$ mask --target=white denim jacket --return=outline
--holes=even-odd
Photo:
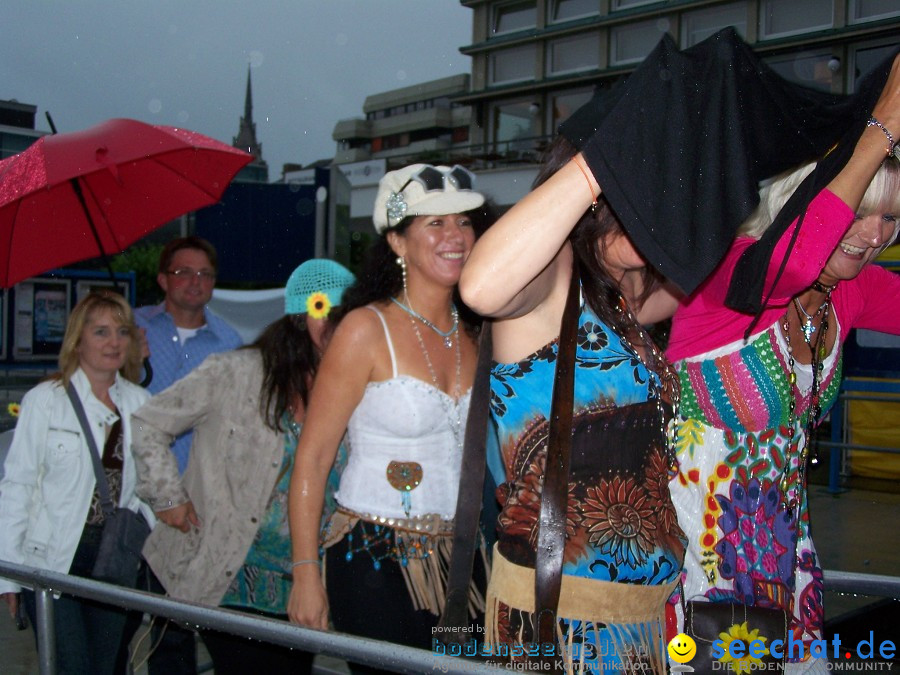
[[[87,516],[95,486],[95,477],[88,445],[84,439],[81,426],[65,390],[59,381],[44,381],[23,396],[20,414],[6,461],[4,477],[0,484],[0,559],[16,563],[64,573],[69,571]],[[102,448],[105,441],[105,426],[114,423],[118,417],[93,395],[88,379],[80,368],[70,378],[81,400],[98,448]],[[118,375],[109,393],[122,417],[123,448],[131,448],[130,415],[149,398],[149,393]],[[131,452],[124,454],[123,480],[119,506],[142,512],[152,526],[155,521],[152,510],[135,495],[135,468]],[[0,578],[0,593],[18,592],[19,585]]]

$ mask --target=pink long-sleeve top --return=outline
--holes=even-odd
[[[667,355],[673,362],[697,356],[741,340],[754,317],[725,307],[724,301],[736,265],[741,255],[755,240],[748,237],[739,237],[713,273],[704,282],[679,308],[673,319]],[[854,213],[841,199],[826,188],[810,204],[788,262],[757,325],[758,333],[766,330],[782,317],[790,300],[814,282],[853,221]],[[863,328],[900,335],[900,308],[896,305],[900,296],[900,276],[875,265],[867,265],[855,279],[840,282],[832,294],[834,313],[841,326],[841,337],[845,338],[850,328]],[[779,240],[766,273],[766,290],[770,287],[797,224],[796,220]]]

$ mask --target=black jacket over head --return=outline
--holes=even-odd
[[[758,182],[802,163],[824,157],[783,208],[766,234],[743,255],[734,275],[726,302],[734,309],[756,314],[765,303],[764,274],[775,244],[793,220],[804,213],[811,200],[838,174],[849,158],[888,76],[893,55],[868,74],[854,95],[832,95],[787,81],[762,62],[731,27],[682,52],[668,34],[625,82],[597,94],[561,125],[560,132],[580,149],[615,213],[641,253],[664,275],[689,294],[712,272],[732,242],[738,227],[758,205]]]

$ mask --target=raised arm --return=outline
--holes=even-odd
[[[497,221],[477,242],[465,265],[460,282],[460,291],[465,302],[481,315],[502,319],[521,316],[535,309],[552,291],[557,275],[545,271],[558,254],[572,229],[600,192],[599,187],[579,154],[541,185],[528,194]]]
[[[842,200],[854,211],[858,207],[869,184],[887,155],[888,143],[888,134],[883,130],[886,129],[896,143],[900,138],[900,54],[895,58],[886,83],[872,111],[872,117],[880,123],[884,129],[874,125],[866,127],[857,144],[856,149],[844,168],[827,187]]]
[[[327,478],[350,417],[363,396],[365,388],[370,380],[375,360],[373,344],[378,344],[381,327],[375,314],[365,309],[350,312],[337,328],[323,357],[312,391],[297,449],[289,493],[289,521],[294,565],[292,570],[293,582],[288,607],[290,621],[325,631],[328,625],[328,604],[318,565],[320,524]]]

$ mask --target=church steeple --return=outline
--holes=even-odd
[[[256,134],[256,126],[253,121],[252,112],[252,90],[250,66],[248,64],[248,71],[244,115],[240,120],[238,135],[233,138],[233,146],[254,155],[255,160],[252,164],[266,166],[266,162],[262,157],[262,144],[257,141]]]

